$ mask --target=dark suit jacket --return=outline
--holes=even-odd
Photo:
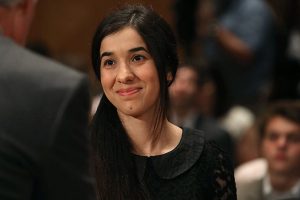
[[[31,200],[35,199],[68,200],[86,200],[95,199],[93,181],[89,172],[89,142],[86,132],[89,101],[86,77],[54,62],[36,55],[15,44],[0,34],[0,200]]]

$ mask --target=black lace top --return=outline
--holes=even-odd
[[[135,155],[138,176],[139,180],[149,195],[152,200],[236,200],[236,189],[233,171],[233,167],[227,155],[215,145],[207,142],[204,138],[204,134],[200,131],[192,129],[184,128],[181,140],[175,149],[163,155],[148,157]]]

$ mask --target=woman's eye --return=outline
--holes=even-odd
[[[132,60],[133,62],[137,62],[142,61],[146,58],[145,57],[141,55],[137,55],[133,57]]]
[[[112,60],[106,60],[103,62],[103,66],[110,66],[114,64],[114,61]]]

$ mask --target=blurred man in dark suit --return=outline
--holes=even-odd
[[[86,77],[59,64],[37,55],[23,48],[32,19],[37,1],[33,0],[0,0],[0,200],[31,200],[35,199],[72,200],[86,200],[95,199],[93,180],[89,171],[89,142],[86,131],[88,121],[89,97]]]

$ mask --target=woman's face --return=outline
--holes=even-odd
[[[150,114],[150,113],[154,114],[154,109],[158,102],[160,86],[159,85],[159,80],[157,70],[153,59],[150,54],[144,41],[137,31],[129,27],[127,27],[117,32],[103,38],[100,48],[100,58],[101,62],[100,66],[101,82],[104,92],[109,100],[117,109],[119,115],[127,115],[135,117],[141,117],[146,113]]]

